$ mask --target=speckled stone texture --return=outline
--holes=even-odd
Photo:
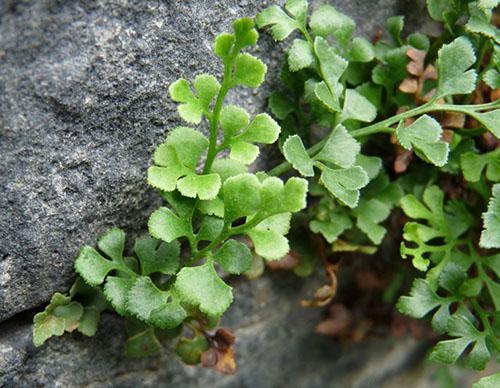
[[[145,174],[153,150],[164,138],[169,129],[181,123],[167,94],[167,86],[180,76],[190,78],[201,72],[220,72],[220,64],[211,54],[212,42],[216,34],[229,29],[233,18],[253,15],[274,1],[222,0],[218,1],[88,0],[0,0],[0,323],[0,382],[0,386],[27,387],[117,386],[122,387],[152,386],[281,387],[375,386],[398,373],[421,354],[422,346],[410,340],[399,342],[379,340],[351,347],[316,337],[311,333],[323,311],[298,308],[300,296],[311,295],[319,278],[303,280],[288,274],[268,276],[250,283],[240,279],[234,284],[236,300],[224,323],[236,332],[238,339],[236,347],[240,371],[235,377],[222,377],[210,371],[183,366],[167,351],[163,357],[137,361],[125,360],[122,355],[123,333],[120,321],[108,314],[97,336],[91,339],[75,334],[51,340],[42,348],[34,349],[31,339],[31,321],[34,313],[45,305],[55,291],[66,291],[73,280],[73,261],[81,245],[94,243],[98,235],[115,224],[133,236],[144,231],[148,214],[159,204],[159,195],[146,187]],[[382,26],[389,15],[404,14],[418,27],[423,3],[406,0],[336,0],[331,2],[358,22],[358,34],[369,36]],[[268,81],[259,91],[242,90],[230,97],[254,113],[262,110],[281,63],[282,49],[264,34],[255,53],[269,66]]]

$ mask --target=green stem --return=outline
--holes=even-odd
[[[212,114],[210,118],[209,137],[209,144],[206,161],[204,167],[203,174],[207,174],[210,170],[218,151],[217,144],[218,125],[221,111],[225,97],[231,86],[231,72],[234,59],[232,56],[224,65],[224,72],[223,79]]]
[[[356,138],[382,132],[391,133],[396,129],[389,127],[399,122],[417,115],[432,112],[444,111],[457,112],[472,115],[476,112],[500,107],[500,100],[488,103],[476,105],[462,105],[444,104],[428,103],[396,115],[366,127],[351,131],[351,135]],[[281,175],[289,170],[292,166],[287,162],[283,162],[269,171],[268,175],[277,176]],[[322,149],[328,138],[327,136],[307,150],[308,155],[312,157],[318,153]]]

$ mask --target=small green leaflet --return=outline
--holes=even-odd
[[[495,89],[499,89],[500,87],[500,74],[498,70],[496,69],[489,69],[489,70],[485,72],[483,76],[483,80],[490,88]]]
[[[473,324],[468,319],[462,315],[455,314],[449,320],[447,331],[451,336],[459,338],[439,342],[429,356],[429,360],[449,364],[454,363],[467,347],[473,344],[472,349],[466,359],[467,366],[477,370],[482,370],[491,357],[490,353],[486,344],[486,335],[475,328]]]
[[[325,37],[329,35],[334,35],[342,46],[346,46],[356,26],[354,20],[339,12],[331,5],[322,5],[317,10],[312,13],[310,21],[310,26],[314,33],[320,36]]]
[[[394,16],[388,18],[386,23],[387,29],[393,40],[396,45],[401,46],[403,43],[401,37],[401,33],[404,27],[404,16]]]
[[[52,297],[50,304],[46,307],[44,311],[36,314],[34,318],[33,335],[33,340],[36,347],[40,346],[49,338],[54,335],[58,336],[62,335],[65,331],[70,332],[74,331],[79,325],[83,312],[83,308],[80,303],[71,301],[71,298],[59,293],[55,293]]]
[[[191,236],[192,234],[191,226],[187,219],[178,217],[169,209],[165,207],[161,207],[153,212],[150,217],[148,223],[148,228],[151,236],[169,243],[181,237],[187,236]]]
[[[231,80],[233,85],[240,85],[252,88],[256,88],[260,86],[264,80],[267,69],[267,66],[259,59],[247,53],[243,53],[238,55],[235,60],[234,69]]]
[[[208,260],[205,264],[194,267],[185,267],[180,270],[174,284],[174,288],[182,303],[196,307],[202,312],[210,316],[221,316],[227,309],[233,300],[232,289],[220,278],[215,269],[212,261]]]
[[[311,46],[307,41],[300,39],[295,39],[293,42],[291,47],[288,52],[288,63],[290,71],[295,72],[304,68],[310,67],[315,63],[315,59],[313,50]]]
[[[282,213],[271,216],[249,231],[247,233],[254,245],[255,252],[260,256],[268,260],[278,260],[287,254],[289,250],[289,243],[285,236],[289,232],[291,215],[290,213]]]
[[[467,31],[471,33],[475,33],[483,35],[494,40],[497,44],[500,43],[500,31],[491,22],[492,12],[490,9],[480,8],[476,2],[472,2],[468,4],[470,17],[465,27]]]
[[[479,243],[481,247],[488,248],[500,248],[500,184],[495,184],[492,189],[492,195],[489,202],[487,211],[482,215],[483,221],[483,229]]]
[[[247,246],[241,242],[231,239],[222,245],[222,247],[214,254],[214,260],[219,263],[224,270],[229,273],[238,275],[246,271],[250,268],[252,260],[251,252]]]
[[[343,168],[347,168],[353,166],[360,151],[360,145],[348,132],[344,126],[339,124],[334,129],[329,136],[324,146],[314,159],[317,160],[337,165]]]
[[[439,98],[451,95],[471,93],[475,88],[477,76],[476,71],[472,69],[468,70],[476,61],[476,57],[471,42],[465,37],[459,37],[449,44],[443,45],[438,54],[438,84],[435,97]]]
[[[319,62],[319,66],[323,81],[316,85],[315,90],[316,96],[324,103],[326,107],[334,111],[339,111],[340,109],[339,99],[341,94],[341,87],[338,82],[348,65],[347,61],[335,53],[334,49],[328,43],[324,38],[317,36],[314,42],[314,51]]]
[[[359,190],[368,184],[369,179],[363,168],[356,166],[344,169],[333,169],[323,166],[320,179],[320,183],[324,185],[330,193],[342,203],[352,208],[357,206],[360,194]]]
[[[152,186],[165,191],[172,191],[177,188],[184,196],[206,200],[215,198],[220,190],[221,182],[219,175],[215,174],[197,175],[195,170],[198,162],[202,154],[208,147],[208,139],[198,131],[185,127],[176,127],[168,136],[165,142],[157,148],[154,155],[155,166],[148,168],[148,183]]]
[[[352,40],[352,45],[349,52],[349,61],[354,62],[369,62],[373,60],[375,55],[373,46],[367,39],[357,37]]]
[[[293,168],[300,172],[301,175],[305,177],[310,177],[314,176],[313,161],[309,156],[302,142],[301,138],[297,134],[292,136],[288,137],[283,146],[283,153],[287,161],[292,164]]]
[[[500,148],[491,152],[483,153],[468,152],[461,155],[460,162],[461,168],[465,179],[470,182],[478,182],[481,178],[482,172],[486,169],[485,177],[492,182],[500,182]]]
[[[200,362],[202,353],[208,350],[210,346],[207,339],[202,335],[198,335],[192,339],[181,337],[175,347],[175,352],[186,364],[191,365],[195,365]]]
[[[209,113],[209,105],[220,89],[220,85],[216,78],[211,75],[205,74],[201,74],[196,77],[193,83],[196,95],[192,91],[188,81],[184,79],[180,79],[171,84],[169,88],[169,92],[172,100],[181,103],[178,107],[178,111],[181,117],[186,121],[190,123],[197,124],[201,122],[202,115]]]
[[[454,241],[466,231],[474,222],[463,203],[449,201],[446,207],[444,205],[444,193],[436,186],[430,186],[425,189],[423,196],[423,202],[420,202],[413,194],[409,194],[401,198],[400,204],[402,209],[407,216],[414,219],[426,220],[429,225],[415,222],[405,223],[403,237],[409,244],[401,243],[401,255],[403,258],[412,257],[413,266],[422,271],[426,271],[430,263],[428,256],[432,251],[433,253],[450,251],[453,247]],[[426,243],[435,238],[444,238],[444,244],[440,245],[429,245]]]
[[[500,140],[500,109],[496,109],[491,111],[483,113],[473,112],[468,113],[482,124],[492,133]]]
[[[344,103],[341,118],[341,122],[349,119],[356,120],[364,122],[369,122],[373,121],[376,117],[377,113],[377,109],[367,98],[360,94],[354,89],[347,89],[345,95]]]
[[[405,148],[409,150],[413,149],[425,160],[437,166],[441,167],[445,165],[448,159],[449,148],[448,143],[440,140],[442,132],[442,128],[436,120],[427,115],[423,115],[410,125],[405,127],[402,121],[398,126],[396,133],[399,143]]]
[[[448,12],[454,11],[454,0],[426,0],[427,4],[427,8],[430,15],[434,20],[439,21],[444,21],[443,15]]]
[[[135,282],[128,292],[126,305],[127,311],[148,324],[163,329],[171,329],[180,325],[187,316],[186,312],[170,292],[159,290],[149,277],[139,277]]]
[[[272,6],[267,8],[261,12],[256,16],[256,23],[259,28],[262,28],[267,26],[271,26],[271,31],[272,35],[275,40],[283,40],[289,36],[291,32],[302,27],[300,23],[296,20],[288,16],[280,7],[276,6]]]
[[[146,276],[152,273],[158,272],[169,275],[175,274],[179,265],[180,245],[178,241],[173,241],[169,243],[162,242],[149,236],[144,237],[136,240],[134,247],[134,251],[138,258],[139,258],[142,275]]]

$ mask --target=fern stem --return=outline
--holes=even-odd
[[[396,129],[389,127],[403,120],[426,113],[443,111],[456,112],[472,115],[477,112],[496,108],[500,108],[500,100],[488,103],[475,105],[462,105],[444,104],[428,103],[391,117],[371,125],[350,132],[353,137],[361,137],[377,133],[392,133]],[[283,162],[269,171],[269,175],[274,176],[278,176],[283,174],[289,170],[292,166],[287,162]],[[326,135],[322,140],[308,149],[307,152],[311,157],[315,155],[322,149],[328,138]]]

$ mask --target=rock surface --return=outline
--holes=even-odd
[[[207,1],[107,0],[86,1],[30,0],[1,0],[0,9],[0,323],[0,366],[0,386],[17,387],[57,386],[126,387],[148,386],[281,387],[377,386],[396,376],[422,354],[423,345],[412,341],[376,340],[356,346],[345,346],[310,334],[323,312],[298,308],[299,299],[313,292],[318,279],[300,280],[288,275],[271,275],[251,283],[242,280],[235,283],[236,302],[223,322],[238,335],[237,352],[241,371],[235,376],[223,377],[212,372],[181,365],[169,351],[163,357],[129,361],[122,356],[123,330],[116,317],[106,315],[96,338],[88,339],[75,334],[51,340],[46,346],[35,350],[31,337],[32,310],[41,308],[55,291],[66,291],[73,279],[73,260],[82,244],[94,244],[98,235],[112,225],[123,227],[132,235],[144,232],[147,216],[158,204],[158,195],[147,188],[144,178],[152,150],[179,121],[167,94],[167,86],[178,77],[190,78],[201,72],[219,72],[220,66],[211,54],[212,41],[216,34],[229,29],[232,18],[254,14],[274,1],[236,0]],[[382,26],[387,17],[401,13],[414,17],[423,6],[408,0],[335,0],[333,4],[357,20],[359,33],[369,36]],[[282,55],[280,48],[264,36],[257,51],[269,67],[268,82],[257,92],[246,91],[232,97],[254,112],[263,109],[270,85],[275,81]]]

